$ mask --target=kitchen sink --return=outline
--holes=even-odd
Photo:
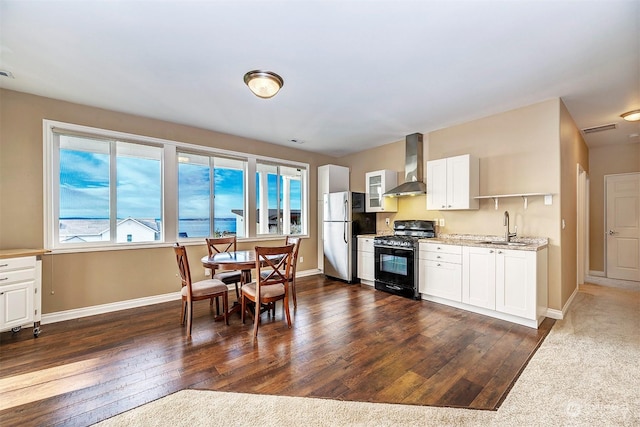
[[[496,241],[482,241],[479,243],[484,244],[500,245],[505,246],[525,246],[528,244],[526,243],[520,242],[516,242]]]

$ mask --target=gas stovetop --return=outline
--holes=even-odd
[[[403,247],[415,248],[418,244],[418,240],[422,238],[431,238],[436,237],[435,230],[435,225],[434,221],[420,220],[400,220],[398,221],[394,221],[394,235],[382,236],[376,236],[374,239],[374,245],[384,246]]]

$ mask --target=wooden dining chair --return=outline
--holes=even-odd
[[[260,320],[261,307],[270,307],[277,301],[282,300],[288,326],[291,329],[291,322],[288,299],[289,293],[289,279],[292,267],[294,244],[277,247],[255,247],[256,259],[256,280],[242,286],[242,304],[241,308],[243,324],[249,300],[254,303],[254,337],[257,337],[258,327]],[[269,274],[262,274],[263,270]]]
[[[291,293],[293,298],[294,308],[297,308],[296,285],[296,276],[298,256],[301,242],[302,238],[300,237],[287,235],[285,238],[285,245],[294,244],[294,248],[292,256],[293,257],[291,274],[289,278],[289,283],[291,283]]]
[[[187,337],[191,337],[193,313],[193,302],[200,300],[210,300],[210,305],[212,305],[213,299],[217,299],[221,297],[223,302],[223,314],[216,316],[216,320],[223,318],[227,326],[228,324],[228,292],[227,285],[217,279],[208,279],[196,282],[192,282],[186,248],[176,242],[174,248],[182,285],[181,291],[182,299],[181,325],[184,325],[186,317],[187,325]]]
[[[207,247],[209,258],[217,253],[232,252],[236,252],[236,236],[228,236],[230,237],[210,238],[206,238]],[[235,286],[237,302],[240,300],[239,290],[238,285],[241,281],[242,272],[239,270],[222,270],[216,273],[215,268],[212,272],[212,278],[220,280],[226,284],[234,284]]]
[[[293,298],[294,308],[297,308],[296,283],[296,277],[297,262],[299,250],[302,239],[301,237],[287,235],[285,238],[285,245],[294,244],[293,256],[291,273],[289,278],[289,282],[291,285],[291,294]],[[263,277],[269,274],[269,270],[264,270],[260,273]],[[275,310],[275,306],[271,308]]]

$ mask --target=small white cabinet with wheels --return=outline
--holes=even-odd
[[[0,251],[0,331],[12,330],[16,332],[33,322],[34,330],[34,336],[38,336],[40,332],[41,306],[41,262],[35,255],[21,256],[24,251]]]
[[[373,286],[375,282],[375,261],[374,254],[373,237],[363,237],[358,237],[357,260],[357,271],[358,277],[361,281],[361,283]]]
[[[365,192],[366,208],[366,212],[397,212],[397,199],[392,197],[384,197],[383,194],[389,190],[397,186],[397,172],[390,170],[378,170],[380,171],[369,172],[365,174],[366,194]]]
[[[475,157],[467,154],[458,156],[428,161],[427,166],[427,210],[467,210],[479,208],[479,202],[475,197],[479,195],[479,160]]]
[[[462,290],[461,286],[462,278],[462,246],[420,242],[419,247],[419,293],[458,302],[461,301]]]

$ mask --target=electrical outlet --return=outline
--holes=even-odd
[[[206,276],[210,276],[211,274],[211,269],[209,268],[205,268],[205,272],[204,275]]]
[[[389,218],[385,218],[385,223],[388,227],[390,224],[390,220]]]
[[[444,218],[440,218],[439,221],[439,225],[440,227],[444,227],[445,225],[445,220]]]
[[[302,263],[304,262],[304,257],[302,256],[299,257],[299,262]]]

